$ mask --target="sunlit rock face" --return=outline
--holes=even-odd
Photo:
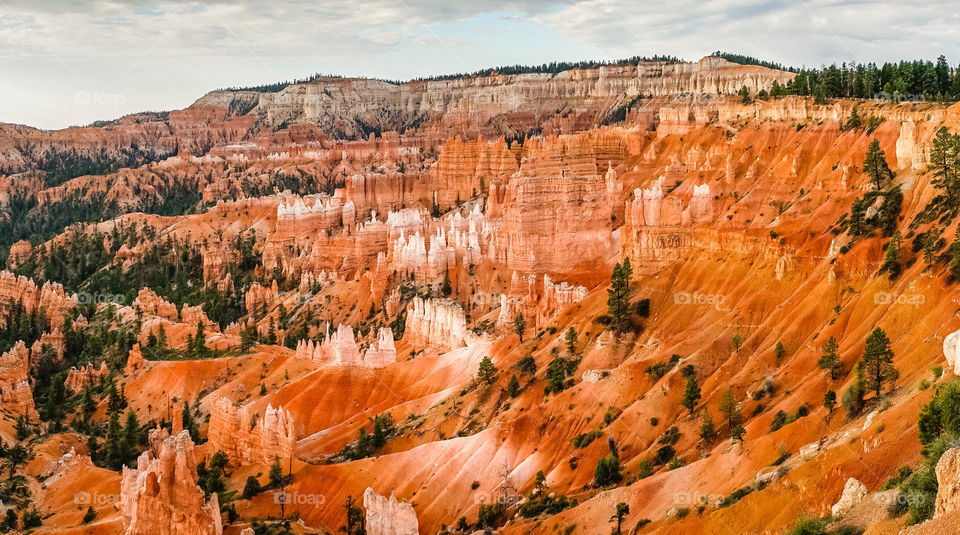
[[[366,514],[365,531],[370,535],[418,535],[418,520],[413,506],[405,501],[398,501],[392,492],[389,499],[378,494],[370,488],[364,491],[363,504]]]
[[[211,407],[211,413],[208,431],[208,438],[214,450],[222,450],[228,455],[232,463],[269,463],[275,458],[288,459],[293,455],[296,439],[293,417],[282,407],[274,408],[269,404],[262,416],[252,414],[249,405],[237,407],[229,399],[222,397],[216,400]]]
[[[29,421],[36,421],[38,417],[29,380],[29,352],[25,345],[22,341],[18,341],[13,348],[0,356],[0,401],[4,410],[9,410],[11,414],[24,417]]]
[[[205,498],[203,490],[198,486],[197,465],[193,443],[187,431],[183,431],[176,435],[159,440],[148,450],[139,456],[136,469],[123,467],[120,497],[120,508],[125,535],[221,535],[223,531],[217,494],[212,494],[208,502]]]
[[[448,350],[457,348],[466,345],[468,337],[464,312],[459,305],[451,301],[436,299],[423,299],[418,296],[413,299],[408,307],[404,340],[416,347],[425,347],[432,346]]]

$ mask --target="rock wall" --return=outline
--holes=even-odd
[[[237,408],[228,398],[220,397],[211,405],[208,438],[213,450],[221,450],[227,453],[233,464],[270,463],[276,457],[287,459],[293,455],[296,439],[293,419],[289,412],[280,407],[274,408],[269,404],[263,416],[252,415],[248,404]]]
[[[77,295],[67,295],[60,283],[45,282],[39,289],[33,280],[4,270],[0,272],[0,313],[7,314],[10,303],[22,303],[29,314],[39,307],[43,309],[53,329],[60,329],[63,325],[63,315],[67,310],[77,305]]]
[[[15,417],[24,416],[31,421],[35,421],[39,418],[35,407],[32,392],[29,382],[29,353],[23,341],[18,341],[14,347],[0,356],[0,407]]]
[[[205,500],[204,491],[198,486],[197,465],[193,444],[188,432],[183,431],[176,435],[157,441],[157,445],[139,456],[135,470],[123,466],[120,496],[120,509],[125,535],[222,535],[223,530],[217,494],[212,494],[209,501]]]
[[[101,362],[100,366],[96,367],[91,363],[78,369],[75,367],[71,367],[65,381],[65,386],[70,392],[77,393],[92,385],[99,383],[101,378],[109,376],[109,371],[105,362]]]
[[[424,300],[418,296],[414,298],[408,306],[404,336],[404,340],[416,347],[424,347],[431,346],[446,350],[462,347],[467,344],[468,335],[464,312],[460,306],[454,302],[448,300],[432,299]]]
[[[503,216],[500,226],[491,239],[488,257],[510,269],[530,273],[566,273],[603,259],[612,258],[616,253],[616,245],[612,232],[622,219],[622,186],[613,167],[626,157],[626,132],[601,130],[583,134],[550,138],[542,142],[530,139],[524,147],[524,158],[519,171],[505,182],[492,184],[486,216],[492,219]]]
[[[300,340],[296,349],[296,358],[310,360],[321,366],[362,366],[363,362],[360,355],[360,351],[351,327],[340,324],[332,334],[328,323],[323,342],[316,343],[312,340]]]
[[[418,522],[413,506],[405,501],[398,501],[392,492],[389,498],[380,495],[368,487],[364,492],[363,505],[366,512],[365,528],[368,535],[419,535]]]

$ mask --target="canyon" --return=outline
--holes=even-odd
[[[545,73],[472,75],[401,83],[325,76],[271,90],[215,90],[181,110],[50,132],[5,124],[0,130],[0,194],[30,196],[34,218],[90,203],[111,209],[44,234],[12,239],[0,279],[0,327],[13,338],[0,359],[0,436],[5,444],[24,444],[34,457],[13,472],[58,475],[29,481],[30,498],[10,507],[43,513],[35,533],[160,534],[337,533],[363,524],[368,534],[501,533],[605,534],[624,504],[623,533],[787,533],[806,516],[879,534],[934,533],[956,517],[960,473],[956,449],[945,449],[933,473],[938,488],[930,516],[917,522],[874,505],[902,497],[895,483],[902,466],[918,472],[926,458],[917,421],[928,405],[953,387],[960,365],[960,327],[951,262],[957,218],[934,210],[941,196],[930,169],[937,129],[960,130],[960,104],[834,99],[819,104],[805,95],[757,99],[796,74],[709,56],[697,62],[643,61]],[[895,378],[861,394],[859,409],[848,409],[868,337],[878,326],[888,335]],[[53,181],[51,163],[66,150],[111,164],[103,173]],[[875,139],[893,175],[878,192],[862,163]],[[117,497],[116,504],[90,504],[93,521],[72,497],[81,490]],[[836,344],[836,368],[820,365],[830,339]],[[858,203],[864,203],[861,234],[850,230]],[[78,236],[89,237],[81,253],[69,249]],[[897,275],[886,262],[895,249]],[[849,125],[854,110],[866,124]]]

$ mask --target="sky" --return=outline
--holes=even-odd
[[[427,75],[470,71],[499,65],[536,64],[557,60],[614,59],[634,56],[671,55],[694,61],[716,50],[740,53],[795,66],[924,58],[932,60],[943,53],[954,67],[960,59],[960,0],[933,1],[741,0],[676,0],[660,2],[617,0],[353,0],[349,1],[305,0],[160,1],[140,0],[0,0],[0,121],[51,129],[111,119],[133,112],[181,109],[216,88],[264,84],[322,73],[404,80]]]

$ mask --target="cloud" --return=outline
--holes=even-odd
[[[822,0],[773,1],[769,0],[675,0],[668,5],[630,2],[622,0],[585,0],[535,19],[539,23],[554,28],[562,37],[620,55],[639,54],[674,54],[693,59],[717,49],[747,54],[795,65],[813,65],[845,61],[862,62],[935,57],[938,53],[953,54],[953,60],[958,60],[958,0],[913,3],[906,7],[903,2],[883,1],[879,2]]]

